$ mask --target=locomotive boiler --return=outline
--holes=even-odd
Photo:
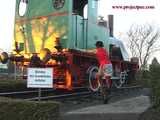
[[[8,59],[15,62],[15,63],[20,62],[23,69],[23,77],[26,78],[25,69],[29,67],[49,67],[53,68],[53,84],[54,88],[59,89],[66,89],[71,90],[75,87],[87,86],[94,91],[98,90],[99,86],[94,74],[98,71],[98,63],[94,53],[89,53],[85,51],[92,49],[95,49],[95,43],[99,40],[103,41],[105,48],[109,51],[114,71],[112,79],[117,87],[121,87],[121,85],[126,81],[124,80],[134,78],[136,72],[138,68],[138,60],[135,58],[129,59],[126,51],[121,41],[120,41],[113,37],[113,15],[109,16],[109,22],[107,22],[102,18],[98,19],[97,8],[98,10],[98,0],[44,0],[46,1],[38,0],[16,0],[16,7],[15,20],[14,35],[13,50],[10,56],[4,52],[1,55],[0,59],[2,63],[6,63]],[[87,17],[83,16],[87,13]]]

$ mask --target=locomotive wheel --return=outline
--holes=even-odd
[[[120,79],[117,79],[113,81],[114,86],[117,88],[121,88],[122,86],[122,82],[121,84]]]
[[[9,58],[7,53],[6,52],[2,52],[0,55],[0,62],[4,63],[3,64],[7,63]]]
[[[124,71],[120,73],[120,80],[122,84],[126,83],[127,77],[128,75],[126,71]]]
[[[96,66],[94,66],[90,68],[88,72],[89,74],[89,89],[95,92],[96,91],[98,91],[100,87],[100,83],[96,76],[96,74],[98,71],[98,67]]]
[[[127,75],[126,71],[122,72],[120,74],[120,79],[116,80],[114,80],[114,85],[116,88],[120,88],[125,84],[127,79]]]

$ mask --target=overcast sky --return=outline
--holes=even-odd
[[[148,23],[153,24],[159,26],[160,22],[160,0],[100,0],[100,2],[99,6],[100,6],[99,10],[99,14],[105,16],[105,19],[108,14],[113,14],[114,16],[114,30],[115,36],[119,36],[125,34],[125,33],[129,28],[132,24],[141,24]],[[11,47],[13,39],[14,18],[15,10],[15,0],[2,0],[0,4],[0,48],[1,48],[6,51],[11,51]],[[133,7],[139,6],[143,7],[154,6],[154,8],[150,9],[139,9],[133,8]],[[123,8],[112,8],[116,6],[120,6]],[[131,5],[132,7],[132,9],[129,8]],[[45,0],[41,0],[43,1]]]

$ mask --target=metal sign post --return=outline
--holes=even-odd
[[[14,80],[18,79],[17,78],[17,63],[15,61],[14,66]]]
[[[38,91],[38,101],[41,101],[41,88],[39,88]]]
[[[41,101],[42,93],[42,88],[53,88],[53,68],[28,68],[27,75],[27,87],[30,88],[38,88],[38,101]]]

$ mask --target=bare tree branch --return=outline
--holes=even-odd
[[[158,40],[160,36],[160,34],[159,30],[152,26],[147,24],[148,25],[132,25],[127,33],[128,47],[130,50],[132,57],[138,57],[139,59],[140,65],[142,66],[146,66],[148,61],[154,52],[159,51],[160,51],[160,47],[158,45],[157,47]]]

